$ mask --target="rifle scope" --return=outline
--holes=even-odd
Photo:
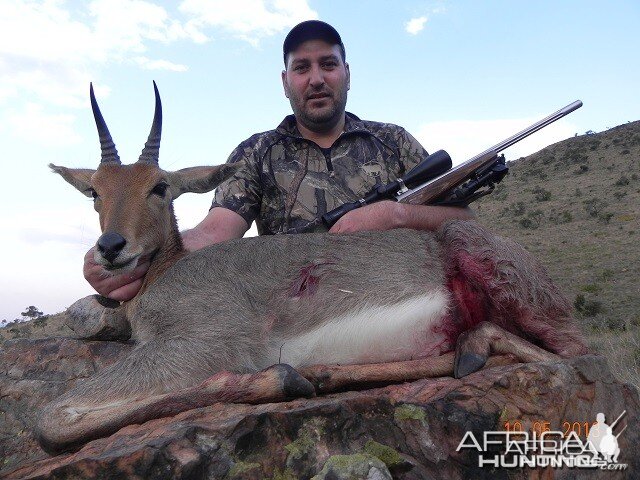
[[[444,173],[452,167],[452,161],[448,153],[443,150],[439,150],[430,155],[399,179],[384,185],[380,185],[375,187],[362,198],[354,202],[344,204],[322,215],[322,221],[329,229],[345,214],[352,210],[381,200],[390,199],[395,200],[397,194],[420,185]]]

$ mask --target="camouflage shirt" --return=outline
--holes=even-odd
[[[254,135],[239,145],[230,156],[227,162],[245,161],[247,166],[217,188],[212,207],[220,206],[236,212],[249,223],[256,221],[259,234],[295,233],[327,231],[318,219],[321,215],[343,204],[361,198],[375,186],[393,181],[424,159],[428,154],[418,141],[401,127],[391,124],[361,120],[353,114],[347,113],[344,131],[330,148],[323,149],[313,142],[303,138],[297,128],[294,115],[288,115],[275,130]]]

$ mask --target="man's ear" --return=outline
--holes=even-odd
[[[286,77],[286,70],[284,70],[281,72],[281,76],[284,92],[286,98],[289,98],[288,87],[287,88]]]
[[[82,193],[91,198],[93,190],[91,186],[91,178],[96,170],[92,169],[71,169],[66,167],[49,164],[49,166],[53,172],[60,174],[63,178],[66,181]]]
[[[242,161],[230,164],[226,164],[215,166],[205,166],[185,168],[174,172],[167,172],[171,192],[174,199],[187,192],[198,193],[205,193],[212,190],[225,180],[230,177],[243,166]]]
[[[350,90],[350,70],[349,65],[346,61],[345,63],[346,74],[347,80],[347,90]]]

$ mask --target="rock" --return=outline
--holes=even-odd
[[[68,326],[75,334],[75,338],[97,340],[128,340],[131,335],[131,328],[129,323],[124,314],[119,307],[119,302],[97,295],[91,295],[78,300],[69,307],[66,312],[68,316]]]
[[[393,479],[528,478],[635,478],[640,471],[640,457],[635,455],[635,446],[640,444],[640,400],[637,390],[615,380],[603,358],[588,356],[551,363],[516,364],[486,369],[459,380],[446,377],[359,391],[351,391],[289,402],[260,405],[217,404],[121,429],[109,437],[92,441],[75,453],[49,458],[38,447],[31,433],[35,414],[40,406],[69,388],[77,381],[127,353],[129,345],[110,342],[82,342],[74,339],[8,340],[0,351],[0,458],[5,458],[0,477],[8,479],[127,478],[295,479],[300,478],[337,479],[346,478]],[[620,463],[629,464],[626,472],[590,471],[568,469],[548,471],[478,468],[478,453],[470,449],[456,450],[467,430],[481,439],[483,431],[513,428],[516,421],[527,430],[548,421],[550,428],[562,430],[564,421],[579,429],[584,422],[594,422],[598,411],[614,418],[625,409],[627,428],[620,437]]]
[[[113,342],[89,342],[66,338],[50,338],[48,339],[20,339],[4,341],[0,346],[0,473],[17,464],[48,457],[39,447],[32,433],[36,416],[40,408],[72,387],[77,380],[90,376],[98,370],[114,362],[132,346]]]
[[[311,480],[350,480],[354,479],[373,480],[393,480],[393,479],[386,465],[379,459],[374,456],[363,453],[349,455],[336,455],[329,457],[320,473],[314,476]]]

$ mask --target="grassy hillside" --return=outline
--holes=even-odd
[[[640,121],[619,126],[605,132],[574,137],[548,147],[535,154],[509,163],[510,173],[492,194],[474,204],[479,220],[496,232],[520,242],[540,260],[573,303],[595,350],[607,354],[621,376],[640,387],[640,340],[640,266]]]

